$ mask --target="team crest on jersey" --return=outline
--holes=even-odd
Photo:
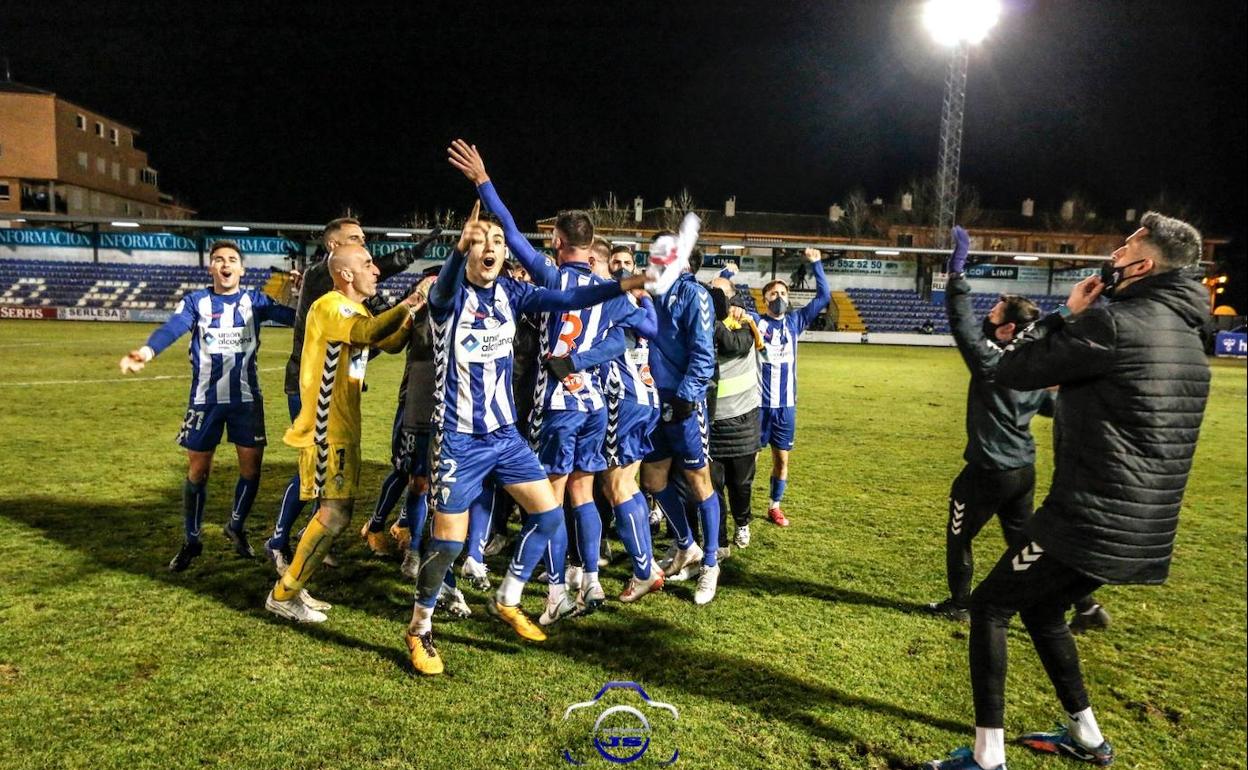
[[[484,319],[484,328],[489,329],[494,329],[500,326],[501,322],[496,318],[491,316]]]
[[[340,314],[344,317],[348,318],[358,314],[356,312],[352,307],[346,305],[340,306]]]

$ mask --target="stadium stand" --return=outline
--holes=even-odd
[[[210,284],[205,268],[196,266],[142,265],[0,259],[0,305],[35,307],[77,307],[172,311],[183,294]],[[399,299],[418,274],[393,276],[382,284],[382,293],[392,300]],[[259,269],[245,273],[243,285],[248,288],[261,288],[268,279],[269,270]]]
[[[904,290],[874,289],[859,289],[849,288],[847,292],[868,330],[872,332],[916,332],[926,321],[931,320],[936,334],[948,334],[950,330],[943,305],[925,300],[916,292]],[[976,316],[986,316],[1000,296],[995,293],[978,293],[971,295]],[[1029,297],[1040,306],[1042,313],[1052,312],[1064,301],[1065,297],[1047,296]]]

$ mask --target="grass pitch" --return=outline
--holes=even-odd
[[[204,554],[188,572],[173,576],[164,568],[181,539],[180,490],[186,459],[172,442],[187,402],[188,368],[179,346],[124,382],[115,361],[150,331],[143,325],[4,321],[0,334],[0,768],[558,768],[564,747],[590,759],[588,723],[562,719],[566,706],[589,699],[607,680],[634,680],[679,710],[679,721],[654,719],[653,748],[634,766],[653,765],[679,747],[678,768],[889,768],[929,759],[970,741],[972,719],[964,627],[922,615],[920,604],[943,597],[943,531],[947,487],[961,466],[966,372],[954,351],[803,344],[798,437],[786,506],[795,524],[785,531],[756,521],[753,544],[724,563],[720,596],[706,608],[693,607],[690,584],[677,585],[632,607],[612,602],[596,616],[565,623],[543,645],[529,645],[483,613],[480,595],[466,588],[475,616],[434,625],[449,674],[429,680],[409,675],[400,635],[410,609],[410,591],[393,563],[370,558],[354,533],[340,550],[341,567],[318,574],[312,592],[336,605],[324,627],[297,627],[277,621],[261,608],[274,576],[266,562],[236,559],[220,533],[236,480],[234,452],[223,445],[210,486]],[[1112,630],[1079,640],[1093,706],[1123,768],[1244,768],[1246,734],[1245,365],[1216,361],[1211,399],[1185,504],[1171,579],[1163,588],[1110,587],[1099,594],[1115,619]],[[279,440],[286,423],[280,371],[289,349],[289,330],[266,329],[261,357],[271,443],[250,528],[257,547],[297,456]],[[1024,633],[1016,622],[1010,641],[1007,734],[1049,727],[1061,711]],[[400,359],[371,361],[365,407],[366,509],[385,472]],[[989,524],[976,545],[981,577],[1003,548],[998,529]],[[1050,423],[1038,417],[1040,500],[1051,471]],[[1011,770],[1075,766],[1010,747]],[[620,590],[628,569],[618,562],[602,573],[609,595]],[[755,511],[765,507],[767,458],[761,457]],[[525,605],[536,614],[540,592],[530,590]]]

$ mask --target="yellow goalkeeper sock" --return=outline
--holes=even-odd
[[[280,601],[288,601],[297,595],[326,557],[334,539],[334,534],[314,516],[307,526],[298,544],[292,561],[286,571],[273,590],[274,598]]]

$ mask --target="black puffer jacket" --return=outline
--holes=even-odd
[[[1077,571],[1107,583],[1161,583],[1167,578],[1184,493],[1209,392],[1210,370],[1198,333],[1208,314],[1208,293],[1199,283],[1177,271],[1146,277],[1118,292],[1106,307],[1093,308],[1064,321],[1056,313],[1037,324],[1036,332],[1003,354],[994,374],[998,383],[1025,391],[1061,384],[1056,413],[1055,472],[1048,496],[1028,525],[1028,534],[1045,552]]]

